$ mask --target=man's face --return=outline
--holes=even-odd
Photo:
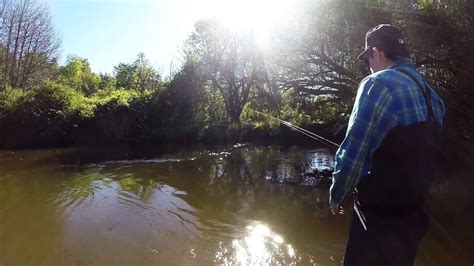
[[[370,68],[371,73],[374,73],[382,70],[386,68],[382,61],[382,55],[380,51],[375,47],[373,47],[362,60],[363,60],[366,65]]]
[[[369,66],[371,73],[374,73],[378,71],[375,68],[375,67],[377,64],[377,62],[374,56],[372,56],[368,58]]]
[[[362,65],[364,70],[363,72],[365,72],[368,68],[373,74],[373,69],[371,67],[371,57],[373,57],[373,51],[371,50],[369,50],[367,54],[362,58],[361,57]]]

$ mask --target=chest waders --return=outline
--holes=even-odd
[[[394,127],[387,135],[378,149],[374,152],[371,172],[366,176],[362,177],[355,194],[354,212],[344,261],[344,265],[413,265],[418,245],[427,230],[428,220],[421,208],[427,191],[435,173],[436,163],[435,159],[441,134],[441,128],[436,122],[432,106],[430,91],[426,83],[421,84],[409,71],[401,68],[395,69],[416,82],[418,88],[422,90],[428,113],[427,120],[406,126]]]

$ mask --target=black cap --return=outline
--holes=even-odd
[[[388,24],[381,24],[367,31],[365,42],[365,49],[358,57],[358,59],[364,59],[371,49],[376,46],[379,50],[384,51],[388,55],[390,55],[391,59],[396,59],[406,57],[409,55],[405,40],[402,37],[401,32],[398,27]]]

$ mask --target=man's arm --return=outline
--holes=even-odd
[[[429,88],[431,91],[431,99],[434,113],[438,123],[442,126],[443,126],[443,119],[445,115],[446,109],[444,103],[438,93],[430,87]]]
[[[336,209],[342,202],[345,197],[358,183],[361,177],[367,173],[370,167],[372,154],[380,145],[384,137],[387,133],[396,123],[393,114],[393,110],[389,110],[392,104],[392,98],[387,89],[374,77],[370,77],[363,80],[359,86],[358,92],[349,122],[345,138],[338,150],[335,159],[335,167],[332,180],[332,185],[330,189],[330,202],[331,208]]]

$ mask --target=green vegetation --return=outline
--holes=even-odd
[[[427,79],[444,98],[448,108],[446,127],[450,136],[472,139],[474,130],[473,90],[474,50],[474,3],[470,1],[414,1],[367,0],[351,1],[330,0],[308,3],[302,7],[298,22],[280,29],[270,48],[262,50],[251,32],[233,32],[213,20],[199,20],[185,44],[183,62],[178,70],[164,80],[141,52],[134,61],[117,63],[112,74],[93,73],[86,58],[70,55],[63,66],[57,64],[59,43],[47,11],[32,0],[1,1],[3,21],[0,46],[0,147],[20,147],[106,143],[134,140],[142,141],[230,141],[301,138],[272,120],[252,111],[258,110],[327,135],[344,135],[343,126],[348,118],[358,82],[368,73],[360,68],[356,56],[363,49],[365,32],[378,23],[391,23],[404,28],[415,62]],[[36,31],[32,25],[41,25],[42,31]]]

